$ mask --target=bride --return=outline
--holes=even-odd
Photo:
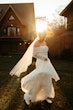
[[[32,61],[31,60],[32,58],[31,57],[37,58],[36,59],[36,68],[31,72],[27,75],[22,78],[21,81],[21,88],[24,93],[24,99],[25,101],[28,105],[33,102],[45,100],[49,103],[53,103],[52,102],[51,98],[54,98],[55,96],[54,85],[53,87],[52,79],[54,79],[56,81],[60,80],[60,79],[55,69],[51,63],[50,59],[48,57],[48,46],[46,45],[45,38],[45,33],[41,32],[43,33],[39,33],[39,38],[35,38],[38,40],[35,40],[27,50],[26,52],[20,60],[11,71],[10,74],[11,75],[15,75],[19,77],[21,73],[27,70],[28,65],[30,65]],[[30,55],[28,58],[28,53]],[[27,60],[28,59],[28,62]]]

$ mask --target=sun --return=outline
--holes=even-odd
[[[42,32],[47,30],[47,22],[42,20],[36,20],[36,31],[37,33]]]

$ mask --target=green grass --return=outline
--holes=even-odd
[[[23,93],[20,88],[20,80],[23,75],[25,75],[25,74],[24,72],[20,78],[19,80],[17,77],[13,76],[12,78],[9,74],[9,72],[18,61],[21,57],[21,55],[14,55],[12,56],[0,56],[0,108],[2,104],[4,106],[5,106],[5,102],[7,107],[6,109],[5,107],[2,109],[1,107],[0,110],[28,110],[28,109],[31,110],[72,110],[73,108],[73,63],[72,61],[60,60],[54,60],[52,59],[51,61],[58,73],[60,77],[60,82],[59,80],[56,84],[54,81],[55,92],[56,90],[56,96],[54,100],[53,99],[53,104],[51,106],[45,102],[46,101],[31,104],[28,108],[24,102],[23,97]],[[28,70],[26,74],[27,74],[35,68],[34,64],[35,64],[33,61],[33,65],[29,66]]]

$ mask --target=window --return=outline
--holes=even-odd
[[[16,36],[16,27],[8,27],[7,35],[9,36],[13,36],[11,37]]]
[[[17,35],[20,35],[20,28],[17,28]]]
[[[9,19],[10,20],[15,20],[15,18],[11,15]]]

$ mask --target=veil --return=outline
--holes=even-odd
[[[13,68],[10,72],[9,74],[12,76],[15,75],[18,77],[22,74],[20,73],[27,71],[28,66],[32,63],[32,59],[33,51],[33,46],[35,43],[35,42],[39,40],[39,37],[36,37],[36,38],[30,45],[22,57],[18,62]]]

